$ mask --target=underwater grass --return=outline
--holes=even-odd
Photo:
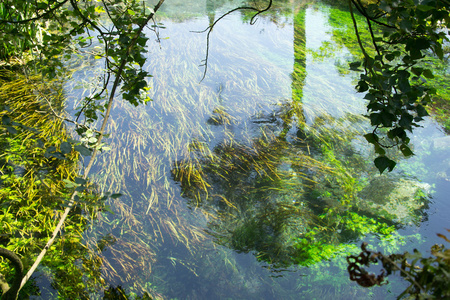
[[[0,183],[1,223],[2,245],[21,256],[26,270],[33,263],[34,257],[42,248],[53,231],[66,205],[71,191],[66,186],[65,180],[73,181],[79,173],[78,153],[73,152],[66,154],[65,159],[60,159],[48,154],[60,147],[61,143],[67,140],[70,136],[61,119],[54,116],[56,112],[60,114],[64,96],[59,82],[42,82],[41,76],[29,75],[28,77],[2,69],[0,73],[0,100],[3,123],[0,130],[0,170],[1,176]],[[89,216],[94,216],[98,207],[91,202],[95,197],[91,185],[83,197],[82,202],[71,215],[64,228],[65,235],[49,249],[48,256],[44,259],[41,273],[59,288],[59,293],[65,297],[80,296],[86,295],[86,289],[97,289],[100,282],[96,274],[100,265],[94,263],[95,257],[82,242],[82,233],[90,222]],[[30,282],[20,294],[29,296],[40,291]],[[2,258],[1,273],[11,275],[9,265]],[[83,271],[87,279],[82,283]],[[80,259],[84,261],[79,264],[73,263]],[[68,256],[64,259],[61,258],[61,253]],[[91,269],[85,266],[92,265]]]

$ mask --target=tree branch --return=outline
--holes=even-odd
[[[23,275],[23,265],[21,259],[13,252],[4,248],[0,248],[0,256],[1,256],[10,260],[15,270],[15,274],[13,283],[10,288],[7,282],[3,280],[1,273],[0,276],[0,283],[3,290],[3,293],[0,300],[16,300],[20,289],[21,280]]]

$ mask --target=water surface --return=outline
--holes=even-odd
[[[350,51],[335,41],[329,17],[334,9],[319,2],[310,5],[294,1],[276,1],[276,8],[283,13],[262,15],[253,26],[248,23],[249,17],[238,12],[231,14],[217,24],[210,36],[206,76],[202,81],[204,67],[200,66],[206,55],[206,34],[194,33],[204,29],[216,18],[240,2],[166,1],[161,21],[166,28],[160,30],[160,44],[150,39],[148,46],[148,63],[143,67],[153,75],[149,80],[151,103],[136,108],[117,101],[109,125],[111,151],[102,154],[92,175],[103,191],[120,192],[123,196],[108,203],[115,214],[105,212],[91,231],[86,233],[86,241],[95,250],[100,239],[105,246],[97,253],[103,260],[101,271],[108,285],[123,287],[129,294],[142,295],[146,292],[157,299],[394,299],[405,286],[393,277],[389,286],[365,289],[348,280],[345,257],[349,253],[356,253],[363,240],[386,252],[411,250],[417,247],[424,251],[439,240],[434,233],[445,231],[450,211],[448,201],[450,165],[448,139],[436,122],[429,118],[414,133],[412,141],[416,155],[408,160],[398,157],[399,165],[392,174],[379,176],[372,164],[373,152],[361,135],[372,129],[362,115],[365,111],[364,97],[353,89],[358,74],[348,72],[345,67],[351,56]],[[357,227],[365,222],[376,228],[393,226],[396,230],[388,236]],[[389,185],[391,194],[376,194]],[[398,198],[392,202],[384,200],[393,195]]]

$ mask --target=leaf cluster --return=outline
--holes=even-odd
[[[105,111],[104,101],[107,96],[108,84],[114,76],[118,77],[121,84],[122,98],[136,106],[149,100],[141,97],[141,91],[147,88],[147,79],[151,75],[142,69],[145,62],[145,47],[148,39],[143,32],[141,24],[146,23],[152,19],[154,12],[152,8],[146,6],[142,1],[132,0],[123,1],[113,0],[96,1],[92,0],[56,0],[20,1],[5,0],[0,5],[0,44],[4,45],[4,53],[0,53],[0,59],[6,59],[10,57],[21,57],[27,50],[30,64],[34,64],[45,76],[52,78],[65,76],[66,63],[76,57],[80,59],[93,58],[100,60],[104,63],[105,72],[94,80],[100,83],[90,95],[84,98],[76,114],[77,120],[84,117],[84,124],[88,125],[98,120],[98,115]],[[159,24],[149,29],[156,32],[163,27]],[[96,46],[94,53],[91,46]]]
[[[442,28],[442,24],[447,24],[450,20],[448,1],[432,0],[419,1],[415,0],[402,1],[392,0],[379,0],[376,4],[364,5],[358,0],[351,0],[349,3],[359,44],[364,57],[362,61],[351,63],[350,68],[354,70],[363,70],[356,88],[358,92],[364,92],[367,101],[368,117],[374,127],[373,132],[366,135],[366,140],[373,145],[379,156],[374,163],[381,173],[387,169],[391,172],[397,164],[386,156],[386,148],[398,147],[405,157],[414,155],[409,146],[408,132],[411,132],[428,113],[425,107],[431,102],[431,96],[437,91],[423,84],[428,80],[434,77],[432,71],[421,63],[427,55],[434,55],[443,60],[443,44],[446,39],[446,28]],[[354,6],[365,18],[375,52],[368,51],[359,38],[358,25],[353,13]]]

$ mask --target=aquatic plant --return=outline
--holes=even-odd
[[[61,119],[55,117],[49,111],[49,102],[54,107],[58,107],[64,99],[56,81],[50,85],[42,83],[39,76],[26,77],[3,70],[1,74],[0,96],[2,123],[0,138],[1,155],[0,160],[0,200],[2,212],[0,219],[2,225],[0,229],[2,237],[1,245],[19,255],[26,270],[32,264],[34,256],[45,244],[48,237],[55,228],[59,217],[67,204],[67,198],[71,191],[66,182],[75,181],[79,173],[78,156],[77,152],[69,151],[64,154],[60,152],[67,140],[69,135]],[[48,277],[60,291],[60,295],[67,297],[87,295],[84,288],[79,287],[85,284],[91,289],[100,284],[102,279],[98,277],[99,264],[94,263],[96,258],[82,243],[82,234],[97,210],[102,206],[93,192],[92,184],[85,192],[63,229],[66,233],[63,238],[49,249],[49,254],[42,264],[53,271],[55,276]],[[9,280],[11,276],[11,266],[2,260],[1,272]],[[30,295],[39,291],[30,283],[23,292]],[[34,92],[36,88],[46,91],[45,96]],[[84,273],[87,280],[83,283],[81,274]],[[67,255],[63,260],[60,255],[61,251]],[[73,263],[81,259],[82,264]]]

